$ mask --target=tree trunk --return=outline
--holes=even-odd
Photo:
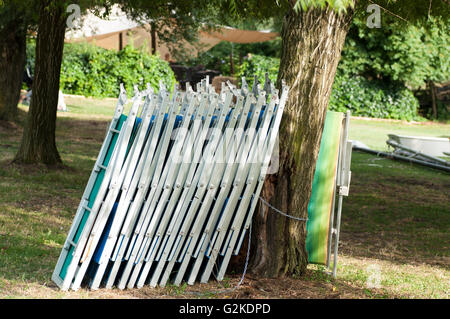
[[[340,55],[353,14],[351,10],[341,14],[327,8],[296,12],[291,8],[286,15],[282,31],[282,51],[277,86],[281,87],[281,78],[291,88],[279,132],[280,149],[278,174],[267,177],[262,193],[263,198],[276,207],[287,214],[306,219],[311,192],[316,160],[318,155],[325,117]],[[306,240],[306,222],[287,218],[278,214],[265,206],[259,205],[254,217],[254,229],[252,239],[253,248],[250,269],[256,275],[267,277],[280,277],[284,275],[302,274],[306,268],[308,260],[305,244]]]
[[[19,150],[16,155],[15,162],[24,163],[43,163],[49,165],[53,165],[61,163],[61,159],[56,146],[55,140],[56,118],[59,88],[62,57],[66,24],[65,17],[65,11],[62,5],[55,0],[40,1],[38,32],[36,47],[35,74],[32,87],[32,96],[26,124]]]
[[[231,51],[229,56],[230,62],[230,75],[233,76],[234,76],[235,71],[234,68],[233,53],[233,51]]]
[[[430,95],[431,95],[432,105],[433,118],[436,119],[438,118],[437,104],[436,99],[437,101],[436,94],[436,86],[435,86],[433,81],[429,81]]]
[[[123,50],[123,34],[121,31],[119,34],[119,51]]]
[[[156,38],[156,23],[152,22],[151,25],[151,31],[150,29],[151,35],[151,54],[154,55],[156,54],[157,41]]]
[[[17,107],[20,96],[21,84],[22,86],[26,56],[26,32],[17,27],[23,23],[16,20],[8,24],[0,30],[0,71],[0,93],[0,120],[10,121],[16,119],[17,115]]]

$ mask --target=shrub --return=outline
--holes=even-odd
[[[375,78],[383,78],[404,83],[406,85],[415,89],[422,87],[429,81],[440,82],[447,82],[450,78],[450,57],[449,53],[450,33],[450,18],[429,17],[414,24],[409,24],[402,26],[398,25],[393,17],[386,17],[387,20],[383,22],[383,28],[367,28],[365,20],[354,19],[351,27],[347,35],[339,67],[340,70],[347,73],[363,75],[370,75]]]
[[[335,79],[330,99],[329,109],[334,111],[345,112],[350,109],[351,114],[355,116],[359,116],[379,118],[398,119],[406,120],[410,121],[419,119],[418,113],[419,103],[411,91],[401,84],[393,82],[385,82],[378,80],[369,80],[361,76],[341,76],[337,75]]]
[[[107,50],[99,47],[84,43],[85,44],[65,44],[61,70],[60,87],[63,93],[97,97],[118,97],[120,89],[120,83],[124,83],[125,87],[128,92],[133,92],[133,85],[137,84],[140,90],[145,89],[146,83],[150,83],[156,91],[159,87],[159,82],[161,79],[168,89],[172,89],[175,83],[175,75],[167,62],[154,55],[150,55],[127,45],[122,51]],[[29,48],[27,56],[30,65],[34,65],[34,43],[28,43]]]
[[[248,84],[252,87],[254,79],[254,75],[256,75],[260,83],[264,85],[265,77],[265,73],[267,72],[270,80],[273,82],[276,82],[279,68],[280,59],[273,57],[268,57],[260,55],[248,54],[241,66],[238,73],[240,83],[242,77],[245,77]]]
[[[145,89],[146,83],[150,83],[156,91],[159,87],[160,79],[170,90],[175,83],[175,76],[168,63],[157,56],[148,54],[139,50],[134,49],[130,46],[126,46],[123,50],[119,51],[106,50],[101,48],[85,44],[68,44],[65,48],[61,74],[61,88],[65,93],[78,94],[87,96],[102,97],[115,97],[119,95],[119,84],[123,82],[128,92],[133,92],[133,85],[137,84],[140,90]]]
[[[384,82],[376,79],[370,80],[362,76],[352,75],[338,67],[338,71],[333,86],[329,107],[330,110],[343,112],[350,110],[352,115],[357,116],[394,119],[413,120],[419,119],[417,112],[419,105],[418,100],[414,97],[413,93],[402,84],[398,82],[388,81]],[[239,74],[240,77],[245,76],[250,86],[253,84],[253,76],[255,73],[262,84],[265,78],[265,72],[268,72],[271,81],[276,81],[279,67],[279,59],[255,55],[251,55],[243,64]]]

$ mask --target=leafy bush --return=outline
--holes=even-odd
[[[333,86],[329,107],[330,110],[344,112],[349,109],[352,115],[357,116],[394,119],[413,120],[419,119],[417,112],[419,105],[418,101],[410,90],[400,83],[391,81],[384,81],[375,79],[371,80],[359,75],[351,75],[351,72],[347,72],[342,67],[338,67],[338,71]],[[266,57],[257,55],[252,55],[243,64],[239,73],[240,77],[245,76],[250,86],[253,84],[253,75],[256,74],[260,82],[264,83],[265,72],[268,72],[271,81],[276,81],[279,67],[279,59]],[[345,60],[342,66],[346,67]]]
[[[428,17],[426,20],[400,27],[393,18],[385,17],[383,27],[378,29],[371,29],[366,26],[365,20],[354,19],[351,27],[347,36],[340,63],[339,69],[345,73],[356,74],[402,82],[410,87],[417,88],[423,86],[429,81],[444,82],[450,79],[450,57],[448,49],[450,41],[450,18]]]
[[[248,53],[269,57],[279,57],[279,53],[281,52],[281,38],[277,38],[269,41],[250,43],[233,43],[225,41],[222,41],[207,51],[201,53],[193,59],[191,55],[184,60],[179,60],[177,61],[188,66],[195,66],[202,65],[207,69],[217,70],[224,76],[237,76],[242,62],[243,64]],[[230,62],[230,53],[233,53],[233,59],[234,69],[232,73]]]
[[[119,51],[106,50],[101,48],[85,44],[69,44],[65,47],[61,73],[61,88],[65,93],[78,94],[87,96],[102,97],[115,97],[119,95],[119,84],[123,82],[128,92],[133,92],[133,85],[137,84],[141,90],[146,87],[146,83],[150,83],[154,89],[158,89],[160,79],[170,90],[175,82],[175,76],[168,63],[157,56],[147,54],[138,50],[134,49],[130,46],[126,46],[123,50]]]
[[[147,54],[130,46],[126,46],[123,50],[119,51],[108,50],[88,44],[65,44],[63,59],[61,70],[60,87],[63,93],[97,97],[118,97],[120,89],[120,83],[124,83],[125,87],[128,92],[133,92],[133,87],[136,83],[141,90],[146,88],[146,83],[150,83],[156,91],[159,87],[159,82],[161,79],[168,89],[172,89],[176,80],[173,72],[168,63],[157,56]],[[28,43],[29,48],[27,58],[29,64],[34,66],[34,43]]]
[[[359,116],[379,118],[399,119],[411,121],[419,119],[418,113],[419,103],[411,91],[401,84],[393,82],[385,82],[378,80],[369,80],[361,76],[336,76],[330,98],[329,109],[334,111],[345,112],[350,109],[351,114],[355,116]]]
[[[247,82],[251,88],[253,84],[255,74],[262,85],[265,80],[265,73],[267,72],[270,80],[273,82],[276,82],[278,73],[280,60],[279,58],[262,56],[263,55],[248,54],[241,66],[239,72],[238,71],[239,81],[243,77],[245,77]]]

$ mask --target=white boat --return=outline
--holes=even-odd
[[[389,139],[397,143],[410,149],[415,151],[420,152],[426,155],[436,157],[449,156],[446,154],[450,153],[450,138],[448,137],[439,138],[437,137],[413,136],[400,135],[392,134],[388,134]]]

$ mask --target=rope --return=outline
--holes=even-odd
[[[249,233],[249,238],[247,250],[246,262],[245,263],[243,273],[241,279],[238,284],[235,288],[237,288],[241,285],[244,280],[244,278],[246,273],[249,260],[250,251],[251,235],[252,229],[252,225],[250,222]]]
[[[239,288],[240,286],[243,282],[244,281],[247,270],[249,260],[251,241],[252,224],[250,224],[249,231],[249,239],[248,243],[246,259],[243,272],[240,280],[236,286],[232,288],[225,289],[213,292],[215,294],[219,294],[224,293],[231,292]],[[202,295],[206,293],[194,292],[186,292],[186,293],[194,295]]]
[[[236,286],[232,288],[220,290],[213,293],[215,294],[219,294],[224,293],[231,292],[239,288],[243,282],[247,271],[250,253],[251,239],[252,227],[252,223],[250,223],[249,232],[249,239],[248,243],[246,259],[242,275],[240,280]],[[276,212],[284,216],[295,220],[302,221],[307,221],[308,219],[306,218],[302,218],[290,215],[287,214],[274,207],[266,201],[261,197],[258,198],[267,206]],[[205,293],[195,292],[186,292],[187,294],[198,295],[202,295]]]
[[[276,212],[284,216],[295,220],[302,221],[306,221],[309,219],[307,218],[302,218],[290,215],[287,214],[281,211],[274,207],[266,201],[261,197],[258,198],[267,206]]]

